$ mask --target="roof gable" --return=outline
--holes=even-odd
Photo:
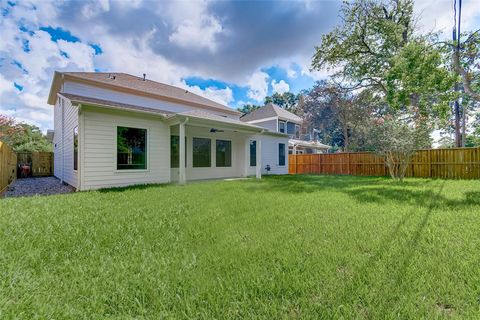
[[[60,90],[61,84],[64,80],[81,81],[90,83],[96,85],[111,87],[115,90],[125,91],[129,91],[135,94],[145,94],[160,99],[172,100],[178,102],[199,107],[204,107],[238,115],[239,112],[221,104],[181,88],[138,77],[124,73],[109,73],[87,72],[56,72],[52,84],[48,102],[53,105],[56,99],[56,95]]]

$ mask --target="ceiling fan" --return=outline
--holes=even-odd
[[[223,130],[222,130],[215,128],[211,128],[210,131],[210,133],[223,132],[225,131]]]

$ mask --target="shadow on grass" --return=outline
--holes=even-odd
[[[432,206],[447,208],[460,208],[474,206],[480,206],[480,191],[474,191],[464,192],[464,199],[450,199],[446,197],[440,192],[435,192],[433,188],[439,180],[423,179],[407,180],[403,182],[394,181],[389,178],[383,177],[321,176],[297,175],[295,176],[272,176],[268,177],[262,181],[263,187],[268,190],[276,192],[299,193],[310,193],[329,190],[345,193],[360,203],[390,203],[392,202],[424,208]]]
[[[361,295],[358,291],[363,292],[361,287],[371,285],[365,275],[371,273],[374,268],[376,263],[383,261],[383,257],[389,254],[394,243],[398,238],[399,231],[407,224],[418,211],[418,208],[414,208],[407,213],[403,215],[399,221],[389,233],[388,231],[381,241],[378,250],[366,260],[367,261],[356,270],[355,275],[343,288],[343,295],[341,301],[348,301],[355,303],[364,298]],[[405,282],[405,276],[413,258],[418,251],[419,241],[436,205],[436,201],[443,191],[445,184],[444,180],[437,191],[433,192],[433,197],[428,201],[425,212],[421,216],[420,221],[414,230],[411,237],[401,250],[401,255],[394,255],[394,260],[392,264],[396,267],[392,275],[394,282],[387,282],[388,289],[375,288],[379,292],[388,292],[392,294],[397,290],[408,290],[402,287],[409,284]],[[391,303],[391,300],[377,299],[382,304]],[[388,305],[384,307],[388,310]]]
[[[123,187],[117,187],[101,189],[97,190],[97,192],[102,193],[114,193],[138,190],[145,190],[155,188],[163,188],[172,185],[167,183],[165,184],[142,184]]]

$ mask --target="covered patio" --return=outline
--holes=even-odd
[[[308,141],[293,139],[289,139],[289,154],[302,154],[321,153],[325,152],[329,149],[332,147],[321,143],[317,141]]]
[[[215,179],[254,176],[261,179],[261,160],[262,148],[260,134],[265,130],[260,127],[242,122],[238,120],[200,111],[190,111],[171,115],[167,121],[170,125],[171,139],[171,181],[184,184],[188,181],[208,179]]]

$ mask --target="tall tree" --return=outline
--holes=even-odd
[[[316,83],[312,89],[305,93],[303,112],[305,119],[319,129],[324,142],[333,145],[340,145],[346,151],[362,149],[364,139],[363,136],[373,111],[373,106],[371,92],[365,90],[358,94],[354,94],[334,84],[325,81],[321,81]]]
[[[352,89],[368,88],[387,99],[389,106],[396,109],[410,108],[419,115],[426,112],[432,111],[432,107],[439,107],[441,111],[446,109],[447,100],[450,96],[444,94],[449,84],[453,86],[453,80],[445,68],[445,63],[438,49],[430,45],[434,39],[433,35],[419,36],[415,34],[415,19],[413,13],[413,0],[359,0],[351,2],[345,2],[342,8],[342,23],[331,32],[323,36],[321,45],[317,47],[312,63],[313,69],[329,69],[336,70],[333,78]]]
[[[282,108],[294,113],[298,112],[297,111],[297,106],[299,99],[299,95],[296,95],[290,92],[280,93],[276,92],[271,96],[267,96],[265,99],[265,104],[272,103],[277,105]]]
[[[459,16],[458,27],[456,23],[454,27],[453,42],[449,46],[451,50],[452,63],[454,71],[461,79],[465,93],[473,99],[480,102],[480,29],[470,32],[460,33],[460,18]]]
[[[238,111],[244,114],[250,113],[251,112],[255,110],[260,108],[262,106],[251,104],[246,104],[241,107],[237,108]]]
[[[45,135],[41,131],[37,126],[16,122],[15,119],[0,115],[0,139],[11,147],[16,152],[20,152],[43,151],[48,152],[52,151],[52,145]]]
[[[387,93],[387,75],[385,71],[390,69],[392,65],[392,58],[412,39],[414,28],[413,1],[409,0],[388,1],[358,0],[351,2],[344,2],[341,11],[342,23],[334,28],[331,32],[322,36],[321,45],[317,47],[312,63],[312,67],[318,70],[325,69],[336,70],[334,76],[338,81],[349,83],[349,87],[353,89],[366,87]]]

